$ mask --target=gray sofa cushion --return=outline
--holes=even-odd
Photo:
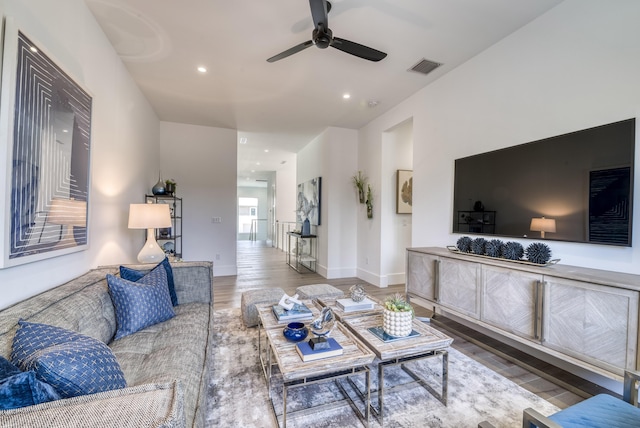
[[[115,267],[93,270],[67,283],[21,302],[2,310],[0,318],[0,354],[6,357],[10,356],[18,319],[23,319],[30,322],[49,324],[81,333],[99,340],[108,344],[114,336],[116,328],[115,312],[108,292],[105,278],[107,273],[116,274],[119,270]]]
[[[108,427],[129,428],[149,427],[166,428],[185,428],[185,417],[182,406],[183,400],[181,386],[176,382],[161,384],[149,384],[50,402],[28,407],[4,411],[0,411],[0,427],[7,428],[42,427],[53,428],[104,428]]]
[[[200,303],[180,304],[175,307],[176,316],[169,320],[146,328],[134,334],[115,341],[110,345],[120,364],[129,385],[138,385],[148,383],[160,383],[178,379],[184,387],[185,395],[185,414],[188,421],[193,420],[198,402],[198,397],[206,362],[204,348],[208,338],[209,313],[210,305]],[[195,343],[203,345],[193,347]]]

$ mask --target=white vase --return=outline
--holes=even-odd
[[[388,310],[385,307],[383,315],[383,328],[384,332],[392,336],[399,337],[406,337],[412,332],[412,312],[396,312]]]

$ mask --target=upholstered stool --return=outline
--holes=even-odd
[[[246,327],[251,327],[259,325],[259,317],[256,305],[268,304],[270,303],[277,304],[285,293],[283,289],[279,288],[267,288],[265,289],[261,289],[249,290],[242,293],[241,300],[241,310],[244,323]]]
[[[325,297],[326,298],[339,298],[344,296],[344,292],[339,289],[328,284],[314,284],[310,285],[301,286],[296,289],[296,293],[298,294],[300,299],[313,299]]]

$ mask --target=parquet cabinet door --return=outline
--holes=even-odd
[[[439,257],[411,251],[407,251],[407,281],[406,285],[407,291],[415,295],[430,301],[434,302],[435,296],[436,264]]]
[[[638,292],[630,290],[549,276],[545,276],[543,345],[619,374],[625,369],[636,370],[636,361],[638,326]]]
[[[438,279],[436,293],[438,302],[443,306],[450,308],[477,319],[480,313],[480,264],[442,257],[438,269]]]
[[[537,322],[540,315],[537,294],[540,290],[539,285],[542,280],[542,275],[485,265],[481,268],[483,272],[482,291],[483,295],[482,304],[481,320],[509,332],[528,339],[535,340],[539,338],[539,329]]]

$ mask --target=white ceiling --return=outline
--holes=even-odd
[[[259,177],[260,171],[277,171],[286,162],[295,162],[295,153],[328,126],[358,129],[438,78],[497,42],[561,2],[553,0],[334,0],[328,24],[334,36],[369,46],[387,53],[388,57],[377,63],[361,59],[332,48],[323,50],[313,47],[274,63],[267,63],[266,59],[293,46],[311,39],[313,24],[308,0],[85,0],[133,77],[161,120],[238,130],[239,140],[246,138],[246,144],[239,144],[239,177]],[[406,71],[423,58],[444,64],[428,75]],[[204,75],[196,71],[197,66],[205,66],[209,71]],[[352,95],[347,101],[341,97],[346,91]],[[370,100],[378,103],[376,107],[369,107]]]

